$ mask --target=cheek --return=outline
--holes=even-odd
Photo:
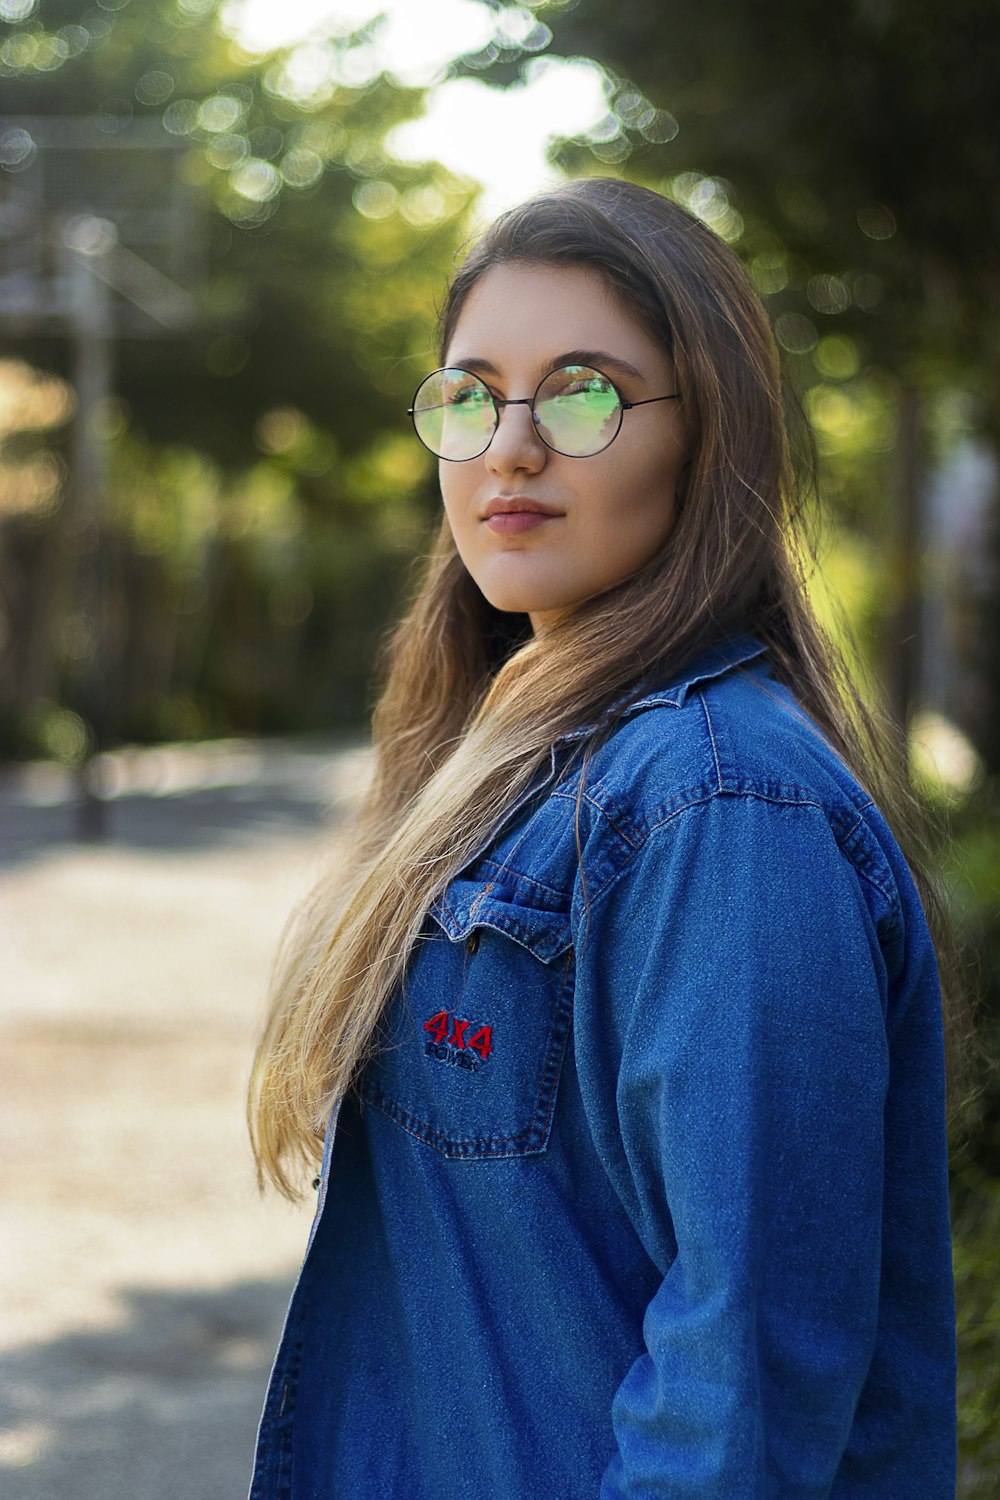
[[[442,464],[439,480],[443,509],[456,547],[468,567],[473,563],[479,535],[479,524],[475,512],[475,495],[477,487],[475,476],[468,474],[467,470],[475,467],[475,461],[467,465],[450,465],[447,474]]]
[[[618,551],[644,550],[658,546],[668,535],[673,523],[677,478],[684,458],[680,449],[671,445],[653,453],[643,452],[632,455],[632,461],[609,470],[595,497],[598,502],[590,510],[598,524],[597,528]]]
[[[463,510],[461,502],[462,484],[462,474],[457,467],[445,469],[443,463],[439,468],[439,487],[445,512],[454,532]]]

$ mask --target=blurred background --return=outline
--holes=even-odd
[[[995,1066],[1000,1018],[1000,193],[1000,17],[992,0],[872,0],[610,6],[590,0],[514,4],[472,0],[0,0],[0,866],[3,1190],[0,1489],[13,1500],[58,1496],[218,1497],[244,1492],[258,1403],[310,1214],[256,1198],[242,1131],[241,1094],[274,944],[290,902],[336,845],[338,820],[364,780],[373,652],[407,597],[438,516],[432,464],[404,414],[417,379],[436,363],[433,316],[461,245],[496,210],[567,174],[622,174],[679,199],[735,247],[767,302],[793,390],[814,432],[821,467],[815,599],[832,620],[845,609],[860,670],[906,727],[911,777],[937,828],[946,893],[959,930],[976,1034],[954,1128],[953,1177],[961,1369],[961,1496],[991,1498],[1000,1484],[1000,1087]]]

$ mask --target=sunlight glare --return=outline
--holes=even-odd
[[[466,77],[445,81],[430,92],[425,115],[400,125],[387,137],[387,149],[398,159],[408,161],[436,160],[458,175],[481,182],[485,188],[478,207],[486,219],[562,177],[547,159],[546,150],[552,139],[580,134],[598,122],[608,111],[605,77],[597,67],[583,61],[561,62],[546,60],[544,68],[536,63],[527,82],[503,90]]]
[[[455,57],[482,49],[497,30],[497,16],[479,0],[424,0],[416,6],[409,0],[296,0],[284,6],[276,6],[272,0],[227,0],[222,13],[223,26],[248,52],[261,53],[295,45],[314,38],[347,36],[378,16],[383,18],[378,26],[376,47],[379,64],[406,86],[421,87],[431,85]]]
[[[538,57],[527,63],[524,82],[499,89],[469,77],[440,80],[450,61],[483,48],[497,35],[498,15],[477,0],[346,0],[294,0],[281,7],[268,0],[227,0],[222,13],[224,27],[248,53],[294,48],[284,73],[291,88],[316,97],[339,81],[361,88],[383,69],[404,86],[428,88],[424,115],[398,126],[388,137],[387,148],[401,162],[437,161],[459,176],[484,185],[479,210],[485,218],[561,178],[545,157],[552,140],[584,133],[608,114],[608,82],[600,67],[585,60]],[[378,15],[385,16],[370,44],[341,59],[339,71],[322,48],[322,37],[347,35]]]

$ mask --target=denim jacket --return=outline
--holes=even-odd
[[[762,647],[742,637],[632,703],[588,766],[577,828],[578,755],[589,725],[554,746],[551,765],[436,901],[385,1022],[382,1048],[327,1136],[315,1223],[283,1332],[260,1427],[251,1500],[870,1500],[953,1500],[955,1483],[954,1315],[949,1243],[940,1000],[934,955],[912,878],[881,814],[788,693],[772,679]]]

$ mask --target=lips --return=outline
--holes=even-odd
[[[485,520],[498,515],[525,514],[535,514],[543,516],[553,516],[563,514],[555,507],[527,497],[495,497],[487,503],[481,518]]]

